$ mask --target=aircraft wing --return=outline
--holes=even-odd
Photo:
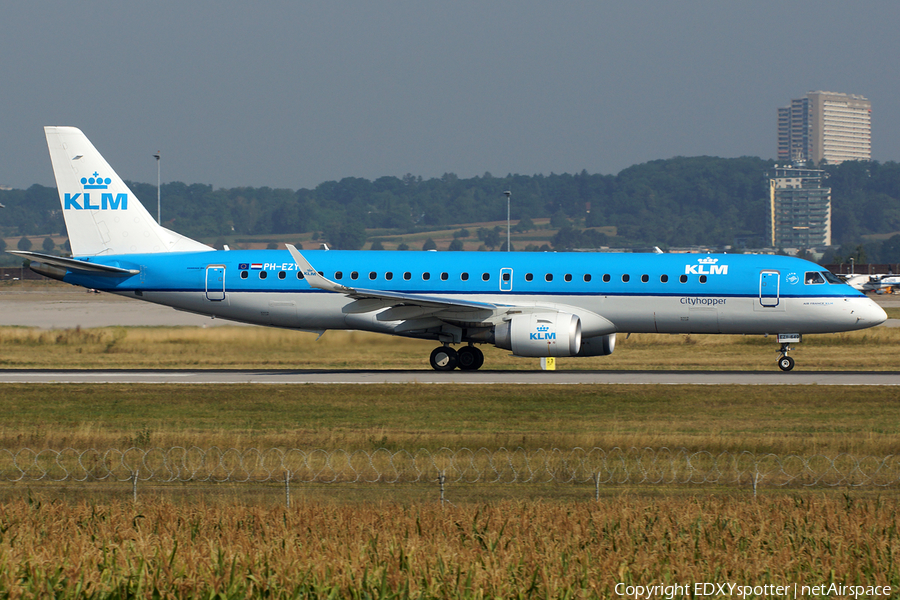
[[[62,257],[27,251],[8,251],[9,253],[26,259],[31,261],[45,264],[75,272],[88,275],[101,276],[126,277],[140,273],[139,270],[122,268],[93,263],[75,259]]]
[[[285,244],[310,286],[314,288],[344,294],[357,300],[373,300],[382,302],[369,305],[361,303],[359,312],[366,312],[366,307],[371,306],[368,310],[373,310],[379,306],[415,306],[439,310],[452,309],[456,311],[481,311],[486,310],[493,311],[501,307],[497,304],[467,300],[453,299],[417,294],[358,288],[345,286],[330,280],[319,274],[295,247],[290,244]]]

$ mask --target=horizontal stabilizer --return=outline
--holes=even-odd
[[[140,271],[135,269],[127,269],[99,264],[92,263],[80,260],[26,251],[9,251],[9,253],[31,261],[50,265],[82,274],[98,276],[128,277],[140,273]]]

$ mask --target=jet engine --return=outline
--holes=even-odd
[[[597,336],[583,339],[581,348],[577,356],[604,356],[612,354],[614,350],[616,341],[616,334],[613,333],[605,335]]]
[[[496,326],[494,332],[494,343],[497,347],[510,350],[517,356],[528,357],[554,357],[573,356],[579,353],[581,346],[581,322],[578,316],[567,313],[535,313],[514,315],[511,319]]]

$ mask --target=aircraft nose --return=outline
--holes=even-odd
[[[875,326],[884,323],[888,317],[884,309],[871,299],[865,298],[863,303],[854,310],[854,315],[860,324],[864,324],[867,327]]]

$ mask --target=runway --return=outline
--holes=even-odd
[[[279,384],[283,385],[316,384],[343,385],[377,384],[554,385],[584,385],[607,384],[630,385],[814,385],[851,386],[900,386],[900,372],[837,372],[795,371],[790,373],[753,371],[499,371],[455,372],[380,370],[148,370],[1,370],[0,383],[61,384],[108,384],[117,383],[140,384]]]
[[[413,371],[391,370],[138,370],[0,370],[0,383],[102,383],[269,384],[464,384],[477,385],[510,384],[533,385],[623,384],[702,385],[900,385],[900,372],[827,372],[805,371],[799,369],[788,373],[773,371],[517,371],[437,372],[427,369]],[[7,288],[0,293],[0,326],[20,326],[52,329],[82,327],[121,326],[200,326],[233,325],[237,323],[177,311],[170,308],[123,298],[110,294],[93,294],[72,286],[56,284],[32,289]],[[890,298],[876,297],[882,306],[900,306],[900,301]],[[884,326],[899,326],[900,320],[890,319]]]

